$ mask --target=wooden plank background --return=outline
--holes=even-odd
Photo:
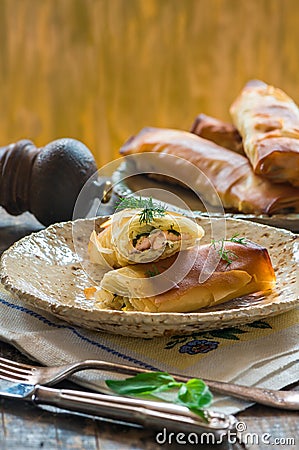
[[[299,59],[298,55],[299,35],[299,0],[0,0],[0,124],[1,146],[25,137],[32,139],[40,146],[59,137],[74,137],[86,143],[95,155],[99,166],[118,156],[118,148],[128,137],[146,125],[188,129],[199,111],[229,120],[228,107],[247,79],[258,78],[280,87],[299,102]]]

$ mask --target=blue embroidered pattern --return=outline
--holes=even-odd
[[[42,322],[47,326],[56,328],[61,329],[67,329],[79,338],[86,342],[103,350],[113,355],[130,362],[135,364],[146,369],[155,371],[159,370],[157,368],[137,359],[133,358],[118,351],[102,344],[87,337],[81,334],[79,330],[72,326],[59,324],[53,322],[36,312],[25,307],[11,303],[1,298],[0,299],[0,303],[8,307],[19,311],[29,315]]]
[[[192,355],[200,353],[207,353],[210,351],[217,349],[219,342],[215,341],[211,341],[204,339],[200,339],[202,340],[195,340],[191,341],[184,345],[179,348],[179,353],[186,353],[190,355]]]
[[[245,334],[253,330],[250,329],[272,329],[272,326],[264,320],[258,320],[240,327],[232,327],[224,329],[201,332],[194,332],[188,335],[173,335],[164,347],[167,351],[173,349],[177,346],[179,346],[179,353],[184,353],[190,355],[195,355],[201,353],[205,353],[217,349],[219,344],[221,345],[222,340],[234,340],[232,341],[240,340],[239,335]],[[213,339],[221,339],[220,343]]]

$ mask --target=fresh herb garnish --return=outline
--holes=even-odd
[[[211,240],[211,244],[213,247],[224,261],[226,261],[228,265],[232,263],[234,259],[237,259],[238,257],[233,251],[225,249],[225,242],[232,242],[237,243],[241,245],[247,245],[246,241],[244,237],[239,237],[238,238],[239,234],[234,234],[231,238],[227,239],[222,239],[217,241],[213,239]]]
[[[200,379],[190,379],[187,383],[183,383],[179,390],[178,395],[178,403],[188,407],[188,409],[204,418],[203,407],[207,407],[211,404],[213,397],[211,392],[206,384]]]
[[[149,396],[165,400],[165,395],[162,394],[167,391],[171,391],[172,397],[171,401],[184,406],[201,417],[206,421],[206,418],[203,410],[211,404],[213,397],[207,385],[202,380],[194,378],[189,380],[187,383],[177,382],[171,375],[166,372],[150,372],[148,373],[141,373],[135,376],[122,380],[105,380],[105,382],[111,390],[121,395],[140,396],[144,397]]]
[[[223,239],[219,241],[212,240],[211,243],[211,244],[213,247],[217,252],[221,258],[222,259],[227,262],[228,265],[232,263],[234,259],[238,258],[238,257],[233,251],[225,249],[225,239]]]
[[[141,211],[139,220],[140,224],[144,222],[147,224],[147,223],[152,222],[155,217],[160,217],[164,216],[166,211],[162,204],[154,204],[152,198],[149,198],[147,204],[144,206],[142,211]]]
[[[156,265],[154,264],[152,264],[152,269],[147,270],[145,273],[145,275],[149,277],[153,277],[160,274],[160,273]]]
[[[247,245],[246,238],[244,237],[237,237],[240,235],[238,233],[234,234],[230,239],[225,240],[228,241],[229,241],[241,244],[241,245],[245,245],[245,246]]]
[[[139,198],[135,197],[124,197],[117,202],[117,206],[116,208],[117,210],[121,210],[127,208],[133,209],[142,208],[144,207],[147,200],[140,197]]]
[[[165,215],[166,211],[166,207],[159,203],[154,203],[152,197],[148,198],[125,197],[119,202],[117,206],[117,210],[121,210],[127,208],[133,209],[137,209],[142,208],[142,210],[139,214],[139,220],[140,224],[144,223],[148,224],[156,217],[161,217]]]

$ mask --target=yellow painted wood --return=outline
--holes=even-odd
[[[280,87],[299,102],[299,4],[298,0],[0,0],[0,146],[24,137],[33,139],[40,146],[58,137],[74,137],[86,143],[93,152],[100,166],[118,156],[118,147],[131,135],[137,132],[144,126],[172,127],[189,129],[196,115],[201,112],[229,120],[228,108],[246,81],[252,78],[258,78]]]

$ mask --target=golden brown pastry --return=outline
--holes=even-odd
[[[199,114],[196,118],[191,128],[190,132],[195,134],[205,139],[212,141],[218,145],[226,148],[240,154],[244,155],[244,151],[242,142],[242,138],[239,133],[237,129],[234,125],[203,114]]]
[[[177,255],[153,264],[138,264],[107,272],[104,276],[100,286],[85,293],[89,298],[93,298],[100,308],[119,309],[130,311],[159,312],[191,312],[203,308],[226,302],[232,299],[260,291],[265,291],[273,289],[275,282],[275,276],[267,249],[246,240],[244,244],[230,241],[226,242],[222,241],[211,245],[204,245],[196,249],[182,252],[185,264],[191,268],[185,277],[178,283],[172,278],[177,271],[169,271],[175,262]],[[201,283],[199,278],[209,254],[211,260],[217,259],[215,270],[207,280]],[[160,284],[162,293],[150,294],[157,285],[157,279]],[[163,292],[163,280],[166,287],[169,285],[169,281],[173,281],[173,287]]]
[[[169,212],[160,208],[160,214],[153,217],[149,220],[142,220],[142,209],[125,209],[116,213],[107,221],[102,225],[103,231],[98,234],[94,231],[92,232],[89,243],[88,248],[89,257],[92,262],[100,264],[107,263],[112,267],[116,268],[125,266],[129,264],[144,263],[166,258],[181,250],[194,247],[204,235],[204,229],[193,220],[175,212]]]
[[[140,173],[154,172],[161,177],[165,174],[169,177],[183,181],[189,187],[206,200],[209,204],[217,206],[218,199],[208,190],[206,178],[210,180],[221,200],[225,209],[235,211],[258,214],[264,213],[269,214],[285,212],[299,212],[299,190],[286,184],[273,184],[261,176],[255,175],[247,158],[188,132],[170,129],[150,128],[144,128],[134,137],[128,140],[120,150],[122,155],[130,155],[130,163],[134,163]],[[201,176],[202,172],[206,177]],[[165,177],[166,181],[170,178]]]
[[[260,174],[277,183],[288,182],[299,188],[299,110],[297,106],[289,96],[279,89],[257,80],[253,80],[247,84],[230,108],[231,116],[243,139],[243,144],[245,152],[249,159],[256,174]]]

